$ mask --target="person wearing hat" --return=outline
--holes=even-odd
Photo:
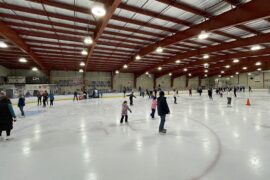
[[[164,129],[165,122],[166,118],[166,115],[170,113],[170,112],[166,99],[164,91],[160,91],[159,96],[157,100],[158,104],[157,107],[158,105],[158,116],[159,114],[161,121],[160,119],[159,132],[162,133],[166,133],[166,129]]]
[[[2,139],[2,131],[6,131],[7,137],[6,135],[6,140],[10,139],[10,135],[11,131],[13,128],[13,122],[16,122],[16,116],[13,109],[11,102],[6,96],[4,92],[0,92],[0,110],[1,108],[0,115],[0,139]]]

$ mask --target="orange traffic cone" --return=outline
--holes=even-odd
[[[248,97],[246,104],[247,106],[251,106],[251,104],[249,99]]]

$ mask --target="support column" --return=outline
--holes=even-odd
[[[198,81],[198,86],[201,86],[201,82],[202,80],[200,76],[197,78],[199,78],[198,80],[199,82]]]
[[[174,84],[174,77],[171,76],[170,83],[170,87],[173,88]]]
[[[154,83],[153,81],[154,88],[156,88],[156,77],[154,77],[153,79]]]
[[[188,85],[189,79],[187,75],[186,78],[186,82],[185,86],[187,89]]]
[[[113,90],[113,86],[114,76],[114,72],[111,72],[111,90]]]
[[[86,91],[86,72],[84,70],[82,80],[83,81],[82,88],[83,91]]]
[[[263,76],[263,88],[265,88],[265,74],[266,73],[262,72]]]
[[[137,84],[137,79],[138,75],[136,74],[134,74],[133,85],[136,90]]]

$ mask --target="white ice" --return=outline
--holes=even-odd
[[[147,98],[136,97],[135,104],[132,108],[133,113],[129,115],[129,124],[120,126],[119,122],[122,102],[124,98],[110,98],[90,100],[77,102],[67,101],[58,101],[53,108],[37,108],[34,103],[26,106],[26,118],[19,118],[12,132],[13,139],[9,141],[0,141],[0,180],[7,180],[135,180],[266,180],[270,180],[270,118],[269,106],[270,94],[266,93],[252,93],[250,108],[245,105],[247,94],[233,100],[233,108],[227,108],[226,97],[221,98],[215,95],[213,101],[208,99],[207,95],[189,97],[185,95],[180,95],[177,105],[173,104],[173,98],[169,95],[168,100],[171,113],[167,118],[165,126],[169,132],[165,135],[158,134],[159,117],[153,120],[149,117],[151,101]]]

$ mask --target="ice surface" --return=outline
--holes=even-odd
[[[251,107],[245,106],[246,99],[250,95],[247,94],[233,100],[233,108],[226,108],[226,97],[221,98],[215,95],[213,101],[208,99],[207,95],[189,97],[185,95],[180,95],[177,105],[173,104],[173,97],[167,97],[171,112],[167,119],[165,127],[169,131],[165,136],[158,133],[159,118],[152,120],[150,116],[151,101],[147,98],[138,97],[134,100],[133,113],[129,115],[129,125],[119,125],[122,102],[124,98],[91,99],[86,101],[75,102],[69,101],[63,101],[55,102],[54,108],[37,108],[34,103],[26,106],[26,118],[19,118],[12,132],[13,139],[9,141],[0,140],[0,180],[136,180],[193,180],[197,179],[208,180],[270,180],[270,141],[270,116],[269,105],[270,95],[266,93],[252,93],[251,98]]]

